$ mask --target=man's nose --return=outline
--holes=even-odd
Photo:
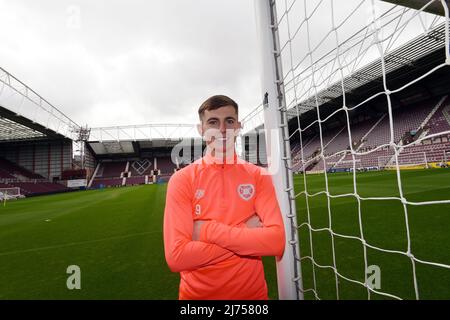
[[[226,134],[226,129],[227,131],[226,124],[224,122],[220,124],[220,132],[224,137]]]

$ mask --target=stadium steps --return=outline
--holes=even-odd
[[[414,140],[414,141],[419,139],[428,134],[428,130],[423,130],[423,129],[427,124],[433,116],[442,105],[447,100],[448,96],[443,96],[437,103],[423,121],[418,128],[415,129],[420,130],[419,134],[417,136]],[[399,153],[401,153],[404,151],[405,147],[402,146],[403,144],[403,136],[399,144],[403,147],[399,148]],[[394,162],[395,155],[394,157],[394,154],[390,160],[389,160],[387,164],[390,164]],[[405,135],[407,134],[406,132]]]
[[[356,151],[359,151],[362,147],[364,144],[366,139],[371,133],[387,115],[385,112],[380,118],[369,130],[360,140],[361,142]]]
[[[420,126],[421,128],[425,127],[433,116],[441,106],[448,97],[448,95],[442,98],[431,111],[424,120]]]
[[[100,161],[99,164],[98,162],[95,170],[92,176],[91,177],[90,182],[89,180],[88,188],[90,188],[95,178],[96,177],[100,167]]]
[[[340,130],[338,131],[336,135],[335,135],[328,141],[324,147],[325,151],[329,145],[339,136],[344,129],[346,129],[346,126],[345,126]],[[323,161],[321,161],[320,156],[321,155],[317,154],[313,156],[319,158],[319,160],[315,162],[314,166],[311,169],[311,170],[316,168],[321,168],[321,165]]]
[[[0,158],[0,164],[3,170],[16,177],[21,180],[32,179],[43,179],[45,178],[41,175],[36,173],[24,167],[9,160],[5,158]]]

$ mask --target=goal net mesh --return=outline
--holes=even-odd
[[[424,191],[427,187],[414,177],[408,178],[401,167],[411,163],[426,164],[426,151],[414,151],[437,139],[447,148],[444,137],[450,136],[450,130],[444,126],[423,126],[429,121],[440,121],[436,116],[449,101],[447,96],[428,100],[426,107],[417,107],[414,102],[403,101],[410,91],[432,76],[449,68],[449,19],[445,1],[430,1],[418,10],[380,1],[338,0],[276,0],[276,25],[272,26],[279,38],[279,50],[274,52],[274,57],[281,60],[283,78],[281,82],[290,125],[293,171],[297,173],[295,183],[304,298],[325,299],[365,298],[414,299],[433,297],[450,297],[450,257],[447,249],[450,243],[449,217],[450,197],[448,193],[430,190],[417,197],[415,191]],[[440,61],[434,65],[415,68],[416,62],[432,52],[441,52]],[[243,121],[251,128],[260,124],[261,105]],[[413,105],[421,121],[414,120],[407,113],[397,111],[398,105]],[[405,69],[417,72],[406,82],[394,81]],[[445,16],[427,13],[427,7],[439,4]],[[380,166],[380,161],[394,170],[364,173]],[[334,174],[343,170],[347,170],[347,174]],[[439,162],[444,153],[439,150]],[[427,227],[436,229],[433,235]]]

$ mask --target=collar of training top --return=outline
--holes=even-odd
[[[202,159],[202,163],[209,165],[221,166],[225,165],[225,166],[238,164],[242,163],[241,159],[239,158],[235,152],[234,151],[232,156],[228,156],[225,160],[225,162],[223,158],[213,156],[210,152],[206,152]]]

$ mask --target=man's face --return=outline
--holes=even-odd
[[[225,153],[231,155],[234,151],[234,144],[240,128],[241,128],[241,124],[238,120],[238,116],[233,106],[226,106],[213,110],[205,110],[202,118],[201,125],[199,125],[199,129],[200,133],[206,142],[207,146],[210,150],[214,150],[217,156]]]

